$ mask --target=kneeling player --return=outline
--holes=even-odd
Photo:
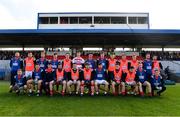
[[[48,66],[48,67],[45,71],[45,78],[46,92],[48,94],[50,94],[50,96],[53,96],[53,86],[55,79],[55,72],[53,68],[52,67],[51,63],[49,61]]]
[[[122,70],[120,68],[120,62],[116,62],[114,73],[114,76],[112,82],[112,89],[113,95],[117,95],[117,93],[120,94],[125,95],[125,82],[123,81],[122,74]],[[118,91],[116,91],[116,86],[118,86]]]
[[[92,80],[93,76],[92,72],[94,71],[90,68],[90,67],[89,63],[85,63],[85,67],[81,73],[82,73],[81,78],[82,76],[81,80],[82,78],[81,85],[81,97],[83,95],[84,91],[84,87],[85,85],[88,86],[88,89],[91,90],[91,94],[93,97],[94,93],[94,81]]]
[[[127,94],[132,94],[136,95],[137,86],[135,80],[135,74],[134,67],[131,66],[129,70],[125,79],[126,83],[126,86],[130,86],[131,87],[131,91],[129,91],[131,92],[127,91]]]
[[[36,64],[35,67],[35,71],[33,72],[33,76],[32,76],[34,80],[34,84],[37,85],[37,96],[41,96],[40,95],[42,91],[41,92],[42,87],[41,89],[42,85],[42,81],[43,83],[42,76],[42,69],[40,69],[40,65],[38,64]]]
[[[78,71],[76,64],[74,63],[73,62],[73,67],[71,71],[71,79],[69,79],[69,81],[67,83],[68,90],[69,94],[72,94],[71,90],[71,86],[74,85],[76,90],[76,94],[80,93],[79,92],[80,86],[79,69]]]
[[[106,96],[108,89],[108,85],[110,84],[106,81],[107,73],[105,69],[103,69],[102,64],[103,63],[98,63],[98,67],[95,71],[95,86],[97,96],[99,93],[99,89],[98,85],[105,85],[104,95],[105,94]]]
[[[152,90],[152,94],[154,97],[154,90],[157,90],[157,95],[159,95],[160,96],[162,92],[163,92],[167,89],[166,88],[164,84],[164,82],[161,76],[160,77],[160,73],[158,69],[155,69],[155,73],[156,74],[152,75],[151,82]]]
[[[25,81],[26,83],[26,80],[23,74],[22,75],[22,70],[20,69],[18,69],[17,74],[18,75],[14,76],[15,81],[14,79],[15,83],[15,86],[14,84],[13,90],[18,94],[19,94],[21,90],[26,91],[27,87]]]
[[[66,80],[64,76],[64,72],[61,62],[60,64],[59,62],[58,67],[56,71],[56,83],[57,87],[59,87],[59,85],[62,85],[62,91],[61,92],[62,96],[64,96],[66,88]],[[58,92],[58,88],[57,89]]]
[[[144,96],[143,87],[144,85],[148,90],[148,96],[152,96],[151,89],[151,85],[147,80],[147,78],[145,70],[143,69],[143,65],[140,61],[136,74],[135,82],[136,81],[137,82],[139,91],[141,96],[143,97]]]

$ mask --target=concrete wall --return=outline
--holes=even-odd
[[[9,67],[10,60],[0,60],[0,70],[5,71],[5,80],[11,79],[10,78],[10,65]]]

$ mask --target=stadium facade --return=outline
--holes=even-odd
[[[30,29],[8,30],[0,30],[0,46],[5,46],[3,45],[10,46],[17,45],[22,47],[26,46],[51,47],[63,46],[71,47],[78,46],[82,47],[87,46],[91,46],[112,47],[116,47],[120,46],[125,47],[135,47],[140,49],[143,47],[163,47],[161,48],[168,47],[179,47],[180,43],[180,30],[158,29],[150,29],[149,13],[132,13],[102,12],[98,13],[88,12],[82,13],[38,13],[37,29]]]

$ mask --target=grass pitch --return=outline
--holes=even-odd
[[[13,93],[8,93],[9,82],[0,81],[0,116],[4,115],[9,116],[13,115],[16,116],[40,116],[38,115],[47,116],[180,116],[180,83],[172,86],[167,86],[167,90],[163,93],[161,97],[155,97],[151,98],[145,97],[144,98],[129,96],[124,97],[118,96],[117,97],[111,96],[93,96],[95,97],[86,96],[82,97],[78,96],[70,96],[72,97],[67,96],[63,97],[59,95],[55,95],[54,97],[48,97],[44,95],[40,97],[33,96],[29,97],[26,95],[22,95],[18,96]]]

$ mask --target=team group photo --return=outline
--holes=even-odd
[[[0,0],[0,116],[83,116],[180,116],[180,19],[180,1],[176,0],[64,0]]]
[[[44,50],[41,54],[41,58],[37,59],[33,58],[32,52],[29,52],[26,58],[23,61],[20,57],[20,53],[18,52],[15,53],[15,57],[12,58],[10,62],[11,71],[11,75],[10,92],[14,92],[13,91],[19,95],[20,91],[26,93],[30,96],[35,95],[39,96],[42,95],[42,90],[44,90],[46,95],[52,96],[56,93],[60,94],[63,96],[67,94],[72,95],[73,91],[77,95],[83,96],[85,92],[84,90],[85,88],[90,96],[98,95],[101,89],[100,85],[103,85],[103,95],[112,94],[115,96],[120,95],[124,96],[128,94],[139,95],[143,98],[146,92],[149,97],[155,96],[154,91],[157,90],[156,95],[160,96],[162,92],[166,90],[165,84],[160,72],[162,69],[161,63],[157,60],[157,56],[153,55],[152,61],[149,53],[146,54],[145,60],[137,60],[136,54],[132,52],[132,58],[130,61],[126,59],[126,54],[122,52],[121,59],[115,59],[115,53],[111,52],[108,59],[102,51],[98,59],[94,60],[92,53],[88,54],[88,57],[85,61],[81,56],[81,52],[77,52],[76,56],[71,61],[70,53],[66,53],[63,60],[58,59],[57,53],[53,53],[53,58],[50,60],[46,59]],[[72,86],[75,88],[72,90]]]

